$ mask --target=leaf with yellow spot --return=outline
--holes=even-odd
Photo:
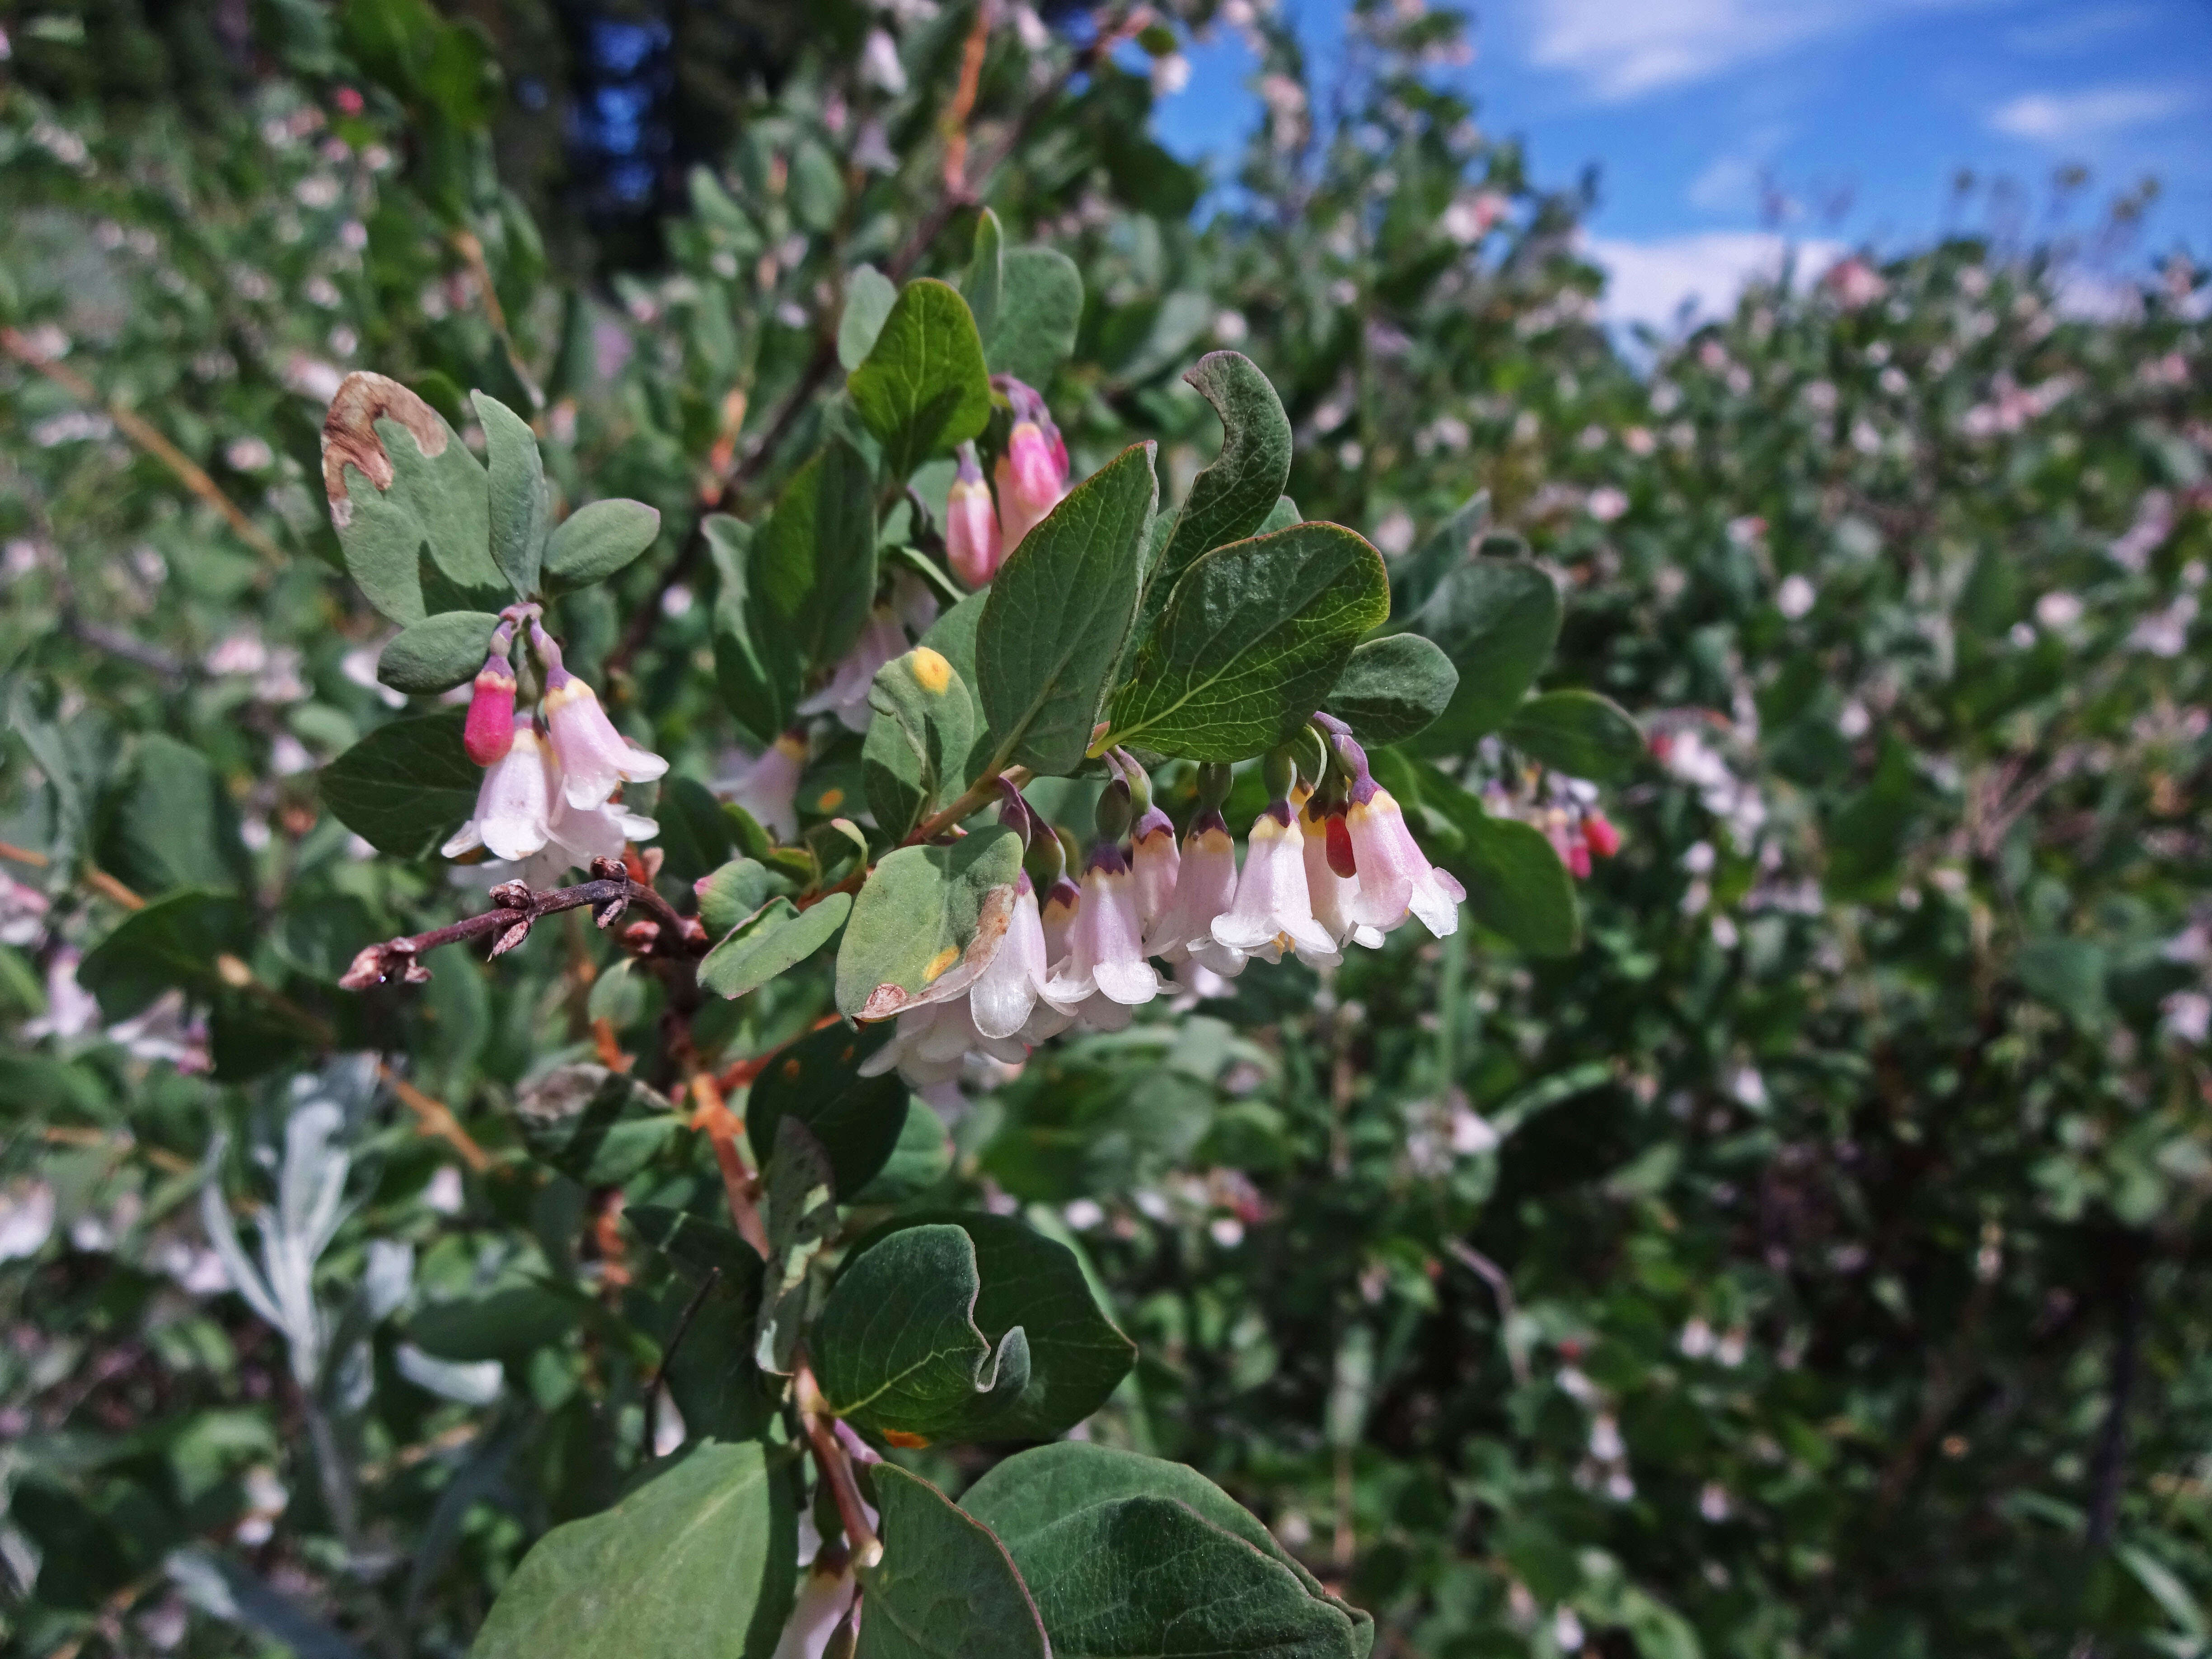
[[[965,989],[994,956],[1012,916],[1015,883],[1020,872],[1021,839],[1012,829],[994,823],[949,844],[902,847],[881,858],[854,902],[838,958],[836,993],[839,1009],[856,1019],[882,1020],[921,1003],[941,1000]]]
[[[871,805],[879,824],[892,836],[902,837],[933,811],[959,794],[965,784],[965,765],[975,738],[975,702],[957,672],[944,654],[921,645],[885,665],[877,676],[869,695],[873,717],[863,750],[863,777]]]

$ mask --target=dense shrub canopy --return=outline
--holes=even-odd
[[[2202,1653],[2212,1638],[2212,1130],[2206,287],[2178,256],[2086,315],[2062,249],[1970,239],[1782,274],[1686,336],[1607,337],[1575,220],[1439,82],[1462,24],[1415,5],[1356,6],[1349,59],[1317,81],[1290,32],[1239,0],[1043,21],[1023,4],[771,7],[681,8],[680,36],[573,8],[279,0],[255,9],[82,5],[9,19],[0,76],[0,672],[9,718],[0,785],[0,1617],[10,1652],[821,1653],[859,1586],[860,1652],[1151,1652],[1165,1628],[1237,1653]],[[1154,76],[1194,25],[1244,29],[1263,62],[1261,126],[1216,190],[1146,136]],[[594,72],[658,97],[644,174],[557,109]],[[1254,869],[1282,851],[1300,899],[1261,908]],[[1198,876],[1234,837],[1245,873],[1207,904]],[[1177,909],[1146,896],[1178,843]]]

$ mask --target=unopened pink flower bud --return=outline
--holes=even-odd
[[[487,768],[505,756],[512,746],[516,731],[515,703],[517,682],[507,655],[495,637],[493,650],[473,680],[473,690],[465,723],[464,744],[471,760],[479,766]]]
[[[980,588],[992,581],[1006,553],[996,510],[971,444],[961,446],[958,474],[949,492],[946,506],[945,540],[949,561],[956,575],[970,588]]]
[[[1590,851],[1599,857],[1610,859],[1618,854],[1621,842],[1620,832],[1601,812],[1591,811],[1584,815],[1583,828]]]
[[[614,726],[590,686],[565,670],[558,646],[533,624],[532,645],[545,665],[545,694],[543,705],[553,756],[562,775],[564,797],[572,806],[589,809],[605,803],[621,782],[657,780],[669,769],[666,759],[630,743]]]
[[[1005,550],[1010,554],[1035,526],[1047,516],[1066,494],[1068,467],[1064,444],[1059,442],[1056,431],[1049,439],[1036,420],[1023,419],[1014,423],[1006,452],[999,461],[996,471]]]

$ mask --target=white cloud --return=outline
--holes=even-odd
[[[2048,143],[2069,143],[2159,120],[2187,110],[2197,100],[2194,94],[2182,88],[2115,84],[2063,93],[2040,92],[2021,94],[1993,111],[1988,124],[1996,131],[2021,139]]]
[[[1852,4],[1827,0],[1534,0],[1530,57],[1537,65],[1574,74],[1601,101],[1617,102],[1697,82],[1863,21],[1886,8],[1875,3]]]
[[[1795,241],[1773,233],[1735,231],[1692,234],[1640,241],[1592,236],[1583,246],[1583,255],[1608,272],[1601,313],[1606,321],[1617,326],[1641,322],[1669,330],[1685,301],[1691,301],[1693,318],[1709,318],[1726,313],[1748,280],[1775,277],[1793,253],[1800,282],[1826,269],[1847,251],[1841,242],[1820,239]]]

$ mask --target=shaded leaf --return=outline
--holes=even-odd
[[[77,983],[98,1000],[103,1017],[112,1022],[136,1015],[167,989],[180,988],[201,997],[212,994],[221,984],[215,962],[222,954],[243,957],[251,953],[256,921],[251,905],[234,895],[187,888],[167,895],[129,915],[85,955],[77,968]]]
[[[1148,623],[1165,608],[1180,578],[1204,553],[1260,532],[1282,498],[1292,458],[1291,428],[1272,383],[1248,358],[1233,351],[1216,351],[1203,358],[1183,376],[1213,407],[1224,429],[1223,445],[1216,459],[1196,477],[1158,559],[1146,574],[1146,617]]]
[[[1441,714],[1457,684],[1457,671],[1438,647],[1421,635],[1405,634],[1369,641],[1356,647],[1322,707],[1347,722],[1363,744],[1371,747],[1397,743],[1420,732]]]
[[[876,1178],[899,1146],[909,1107],[907,1085],[894,1073],[863,1078],[857,1068],[889,1037],[888,1028],[854,1030],[838,1024],[811,1034],[783,1051],[753,1084],[744,1109],[747,1134],[757,1162],[764,1163],[776,1145],[777,1125],[787,1115],[805,1123],[830,1158],[836,1192],[848,1201]]]
[[[1486,815],[1478,799],[1429,767],[1419,775],[1421,803],[1442,813],[1462,839],[1457,848],[1431,847],[1431,856],[1462,884],[1469,908],[1478,921],[1534,956],[1570,956],[1580,946],[1580,916],[1572,879],[1547,836],[1532,824]]]
[[[457,708],[386,723],[332,761],[315,775],[320,797],[339,820],[383,853],[406,858],[426,858],[472,814],[483,774],[467,757],[462,740],[465,711]]]
[[[1023,247],[1005,250],[1001,270],[1001,288],[993,320],[988,330],[976,319],[990,372],[1008,374],[1039,390],[1048,387],[1060,364],[1073,354],[1084,301],[1084,283],[1074,261],[1056,249]]]
[[[701,525],[719,580],[713,618],[714,650],[717,683],[726,708],[756,749],[764,749],[789,726],[802,681],[802,667],[794,635],[781,625],[753,592],[751,527],[726,514],[709,514]]]
[[[799,660],[826,668],[850,648],[867,620],[876,588],[876,557],[872,476],[867,464],[850,442],[839,436],[809,460],[785,487],[768,520],[751,538],[749,586],[745,599],[755,651],[764,656],[785,648],[771,638],[778,626],[790,631],[789,645]],[[766,670],[767,678],[781,682],[781,666]]]
[[[839,364],[849,372],[857,368],[866,360],[877,342],[897,297],[897,286],[872,264],[862,264],[848,272],[837,337]]]
[[[1528,698],[1515,710],[1500,732],[1504,739],[1546,766],[1576,777],[1601,781],[1618,781],[1631,773],[1644,754],[1644,736],[1633,719],[1607,697],[1585,690],[1562,690]]]
[[[502,1589],[471,1650],[472,1659],[578,1659],[618,1651],[632,1659],[763,1659],[774,1650],[793,1598],[796,1570],[796,1516],[784,1454],[751,1442],[702,1444],[672,1468],[637,1487],[603,1513],[558,1527],[538,1542]]]
[[[586,1187],[617,1184],[628,1180],[673,1140],[681,1123],[665,1098],[627,1075],[596,1065],[572,1064],[555,1068],[518,1090],[515,1121],[522,1139],[532,1156]]]
[[[1114,740],[1191,759],[1228,762],[1249,758],[1286,739],[1320,706],[1342,672],[1358,639],[1388,615],[1388,579],[1379,555],[1364,540],[1340,526],[1307,524],[1217,549],[1198,559],[1177,586],[1156,631],[1141,647],[1113,707]]]
[[[143,894],[156,894],[183,886],[242,891],[252,887],[252,861],[240,837],[237,813],[222,780],[200,751],[158,732],[140,737],[133,749],[130,769],[114,789],[112,818],[101,839],[103,854],[117,874]]]
[[[386,645],[378,659],[377,679],[394,690],[414,695],[435,695],[471,681],[487,660],[492,635],[500,623],[495,613],[453,610],[410,624]]]
[[[881,1511],[882,1561],[860,1575],[866,1598],[856,1659],[1047,1659],[1051,1651],[1036,1605],[1004,1547],[989,1529],[955,1506],[932,1484],[890,1462],[874,1467],[873,1481]]]
[[[1551,653],[1559,630],[1561,611],[1557,587],[1544,570],[1530,563],[1479,556],[1451,570],[1410,620],[1411,628],[1440,645],[1459,671],[1459,683],[1445,711],[1414,743],[1419,753],[1458,753],[1503,724],[1516,708]]]

